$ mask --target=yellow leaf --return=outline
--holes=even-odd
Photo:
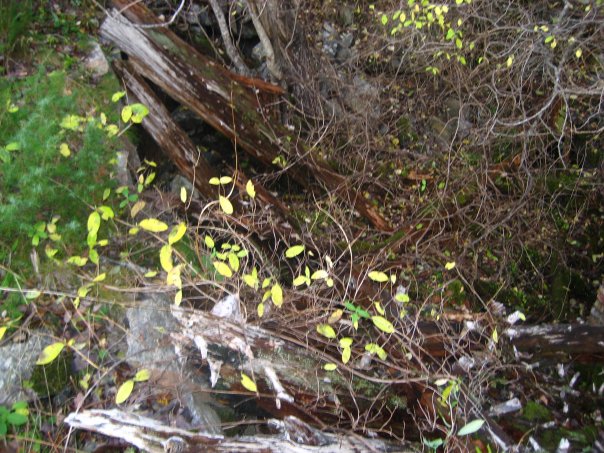
[[[576,58],[580,58],[582,55],[582,49],[578,48],[575,52],[575,54]]]
[[[229,199],[221,195],[219,197],[219,203],[222,210],[224,212],[228,215],[230,215],[234,212],[233,206],[229,200]]]
[[[374,301],[374,305],[376,309],[376,310],[380,315],[384,315],[385,312],[381,305],[379,301]]]
[[[287,249],[285,253],[286,258],[292,258],[300,254],[304,251],[305,247],[304,245],[296,245]]]
[[[220,181],[219,178],[215,177],[213,177],[209,180],[209,184],[214,185],[220,185]]]
[[[154,277],[159,273],[156,271],[149,271],[143,275],[145,276],[143,277],[150,278]]]
[[[327,322],[330,324],[333,324],[340,320],[343,314],[343,310],[341,309],[337,309],[330,315]]]
[[[249,197],[254,199],[256,194],[254,186],[251,180],[248,180],[247,184],[246,182],[246,191]]]
[[[182,280],[180,274],[180,270],[182,265],[177,265],[172,268],[168,273],[167,277],[166,278],[166,284],[175,286],[180,289],[182,288]]]
[[[231,181],[232,183],[232,177],[228,176],[222,176],[221,178],[220,176],[219,183],[222,185],[229,184]]]
[[[95,235],[98,231],[100,227],[101,218],[99,213],[95,211],[89,215],[87,223],[87,229],[90,234],[94,234]]]
[[[384,272],[376,271],[371,271],[373,272],[369,272],[368,277],[372,280],[378,282],[386,282],[389,280],[388,276]]]
[[[235,253],[229,253],[227,257],[230,266],[233,271],[235,272],[239,271],[240,263],[239,259]]]
[[[117,392],[115,400],[116,404],[120,404],[127,400],[130,395],[131,395],[134,385],[134,381],[130,379],[130,380],[125,381],[119,388]]]
[[[243,373],[241,373],[241,384],[243,387],[251,392],[257,392],[257,386],[256,384],[250,377]]]
[[[65,342],[57,342],[50,345],[46,346],[40,355],[36,363],[38,365],[46,365],[54,361],[65,347]]]
[[[130,236],[131,235],[136,235],[138,233],[139,229],[138,227],[132,227],[134,228],[130,228],[128,232]]]
[[[231,278],[233,274],[232,271],[229,266],[225,263],[220,261],[214,261],[213,264],[217,272],[221,275],[227,278]]]
[[[311,279],[314,280],[318,280],[325,279],[329,276],[328,275],[327,271],[323,270],[317,270],[311,275]]]
[[[273,302],[277,307],[281,307],[283,302],[283,294],[282,289],[278,283],[277,283],[271,287],[271,298]]]
[[[84,266],[87,263],[88,259],[80,256],[71,256],[67,261],[68,264],[73,264],[80,267]]]
[[[182,301],[183,294],[182,290],[178,290],[175,295],[174,302],[174,304],[179,307]]]
[[[215,247],[215,244],[213,239],[208,235],[206,235],[204,239],[204,242],[207,247],[210,248],[210,249]]]
[[[337,369],[337,365],[333,363],[328,363],[323,366],[323,368],[324,370],[329,371],[333,371]]]
[[[7,327],[5,326],[1,327],[0,328],[0,341],[3,338],[7,330]]]
[[[114,218],[115,214],[112,208],[107,206],[100,206],[99,205],[98,210],[101,215],[102,220],[110,220],[108,219]]]
[[[155,233],[166,231],[168,229],[168,225],[161,221],[157,219],[153,218],[148,218],[139,222],[139,226],[145,230]]]
[[[146,204],[145,201],[141,200],[139,200],[132,206],[130,214],[133,218],[144,208]]]
[[[344,348],[342,354],[341,359],[344,364],[347,364],[350,359],[351,355],[351,350],[349,347],[345,347],[347,348]]]
[[[262,318],[264,314],[265,308],[265,307],[264,303],[260,303],[257,307],[257,311],[258,317]]]
[[[124,107],[121,112],[121,118],[124,123],[126,123],[131,119],[133,112],[131,107],[127,105],[127,106]]]
[[[186,223],[182,222],[176,226],[172,229],[168,237],[168,242],[170,245],[175,243],[179,241],[184,235],[185,234],[187,229],[185,224]]]
[[[344,337],[339,340],[340,347],[345,348],[350,348],[353,342],[353,339],[349,337]]]
[[[372,316],[371,318],[375,326],[380,330],[386,333],[392,333],[395,331],[394,327],[390,321],[381,316]]]
[[[506,62],[507,67],[509,67],[513,64],[514,58],[513,56],[509,56]]]
[[[331,339],[336,338],[336,333],[335,331],[330,325],[326,324],[318,324],[316,328],[317,332],[327,338]]]
[[[166,272],[170,272],[173,268],[172,253],[172,249],[171,245],[167,244],[160,249],[160,263],[162,267]]]
[[[494,343],[497,343],[498,341],[498,333],[497,329],[494,329],[491,336]]]
[[[148,369],[142,369],[138,371],[133,379],[136,382],[142,382],[147,381],[150,377],[150,373]]]
[[[93,279],[93,282],[100,282],[106,279],[106,273],[102,273]]]
[[[71,155],[71,151],[67,143],[61,143],[59,151],[61,155],[65,157],[69,157]]]
[[[451,270],[455,268],[456,264],[455,262],[447,262],[445,265],[445,269],[447,270]]]
[[[187,197],[187,191],[185,187],[181,187],[180,192],[180,198],[183,203],[186,203]]]

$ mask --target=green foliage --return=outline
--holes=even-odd
[[[3,55],[6,60],[15,49],[19,47],[29,28],[33,18],[33,0],[0,0],[0,55]]]
[[[0,406],[0,437],[7,434],[9,426],[12,426],[13,428],[21,426],[27,423],[29,414],[28,406],[26,402],[21,401],[13,404],[10,410],[3,406]]]
[[[57,71],[47,74],[42,66],[37,73],[20,81],[0,80],[0,144],[5,150],[0,163],[0,217],[4,220],[0,224],[0,255],[7,256],[14,244],[17,256],[28,252],[27,246],[30,241],[35,246],[52,234],[58,234],[64,243],[77,244],[76,237],[84,228],[88,205],[100,201],[100,196],[113,167],[111,163],[112,146],[99,120],[91,116],[87,118],[78,116],[73,107],[83,108],[83,99],[88,97],[69,84],[65,73]]]

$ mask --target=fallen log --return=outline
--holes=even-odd
[[[279,453],[283,452],[302,453],[318,452],[325,453],[374,451],[379,452],[412,452],[421,450],[416,446],[407,446],[377,439],[372,439],[348,435],[338,435],[320,431],[293,417],[288,417],[284,420],[268,420],[266,424],[278,433],[274,435],[266,435],[244,436],[231,438],[203,433],[197,433],[162,424],[151,418],[116,410],[87,410],[70,413],[64,421],[73,428],[91,431],[122,440],[138,448],[151,453],[177,452],[192,453],[201,451],[208,452],[238,452]]]
[[[508,338],[516,353],[517,357],[524,360],[552,362],[550,361],[566,360],[570,357],[573,361],[585,363],[604,363],[604,326],[598,326],[579,324],[567,324],[553,325],[546,325],[510,327],[504,331],[504,335]]]
[[[384,231],[392,231],[391,226],[361,194],[349,187],[346,179],[321,162],[314,161],[301,144],[287,138],[291,135],[285,127],[269,119],[269,111],[260,104],[258,89],[239,82],[237,77],[232,77],[227,70],[201,54],[166,28],[138,28],[135,24],[157,24],[157,18],[141,3],[132,3],[128,0],[114,0],[113,4],[125,15],[114,14],[106,19],[101,27],[101,35],[111,41],[121,50],[128,55],[131,65],[136,72],[152,81],[172,98],[185,105],[200,116],[207,123],[228,137],[251,156],[268,165],[275,165],[275,161],[284,155],[290,161],[298,160],[300,164],[288,170],[295,179],[306,187],[311,177],[348,203],[352,203],[358,212],[378,229]]]

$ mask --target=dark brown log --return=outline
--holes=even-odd
[[[267,119],[269,112],[260,106],[257,92],[236,80],[229,71],[202,55],[166,28],[141,28],[132,24],[157,24],[157,18],[141,3],[132,3],[128,0],[113,0],[114,5],[124,12],[125,16],[115,15],[106,19],[101,28],[101,34],[112,42],[130,57],[133,69],[143,76],[151,80],[175,100],[187,106],[213,127],[228,137],[250,155],[268,165],[272,165],[276,158],[283,154],[288,161],[300,160],[300,165],[288,170],[302,185],[307,185],[310,175],[345,201],[353,204],[356,210],[380,230],[391,231],[391,227],[361,194],[349,187],[346,178],[336,173],[323,163],[311,160],[302,145],[287,139],[289,132],[281,125]]]
[[[556,360],[566,360],[570,357],[575,361],[589,363],[604,362],[604,326],[576,325],[567,324],[560,325],[522,326],[507,328],[504,333],[521,357],[533,361]]]
[[[216,198],[216,188],[209,184],[210,178],[218,176],[202,155],[198,153],[195,146],[187,135],[174,121],[161,101],[153,92],[146,82],[134,72],[128,62],[120,61],[114,61],[113,66],[115,73],[123,82],[131,96],[131,101],[140,102],[149,109],[149,114],[143,120],[142,125],[149,134],[188,180],[205,196],[212,199]]]

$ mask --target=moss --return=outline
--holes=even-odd
[[[70,365],[72,357],[72,353],[64,350],[54,361],[47,365],[42,366],[36,365],[33,370],[30,380],[32,389],[41,397],[51,397],[65,389],[68,385],[72,374]]]
[[[550,410],[544,406],[534,401],[528,401],[526,405],[523,410],[522,417],[526,420],[530,422],[545,422],[551,420],[552,416]]]

